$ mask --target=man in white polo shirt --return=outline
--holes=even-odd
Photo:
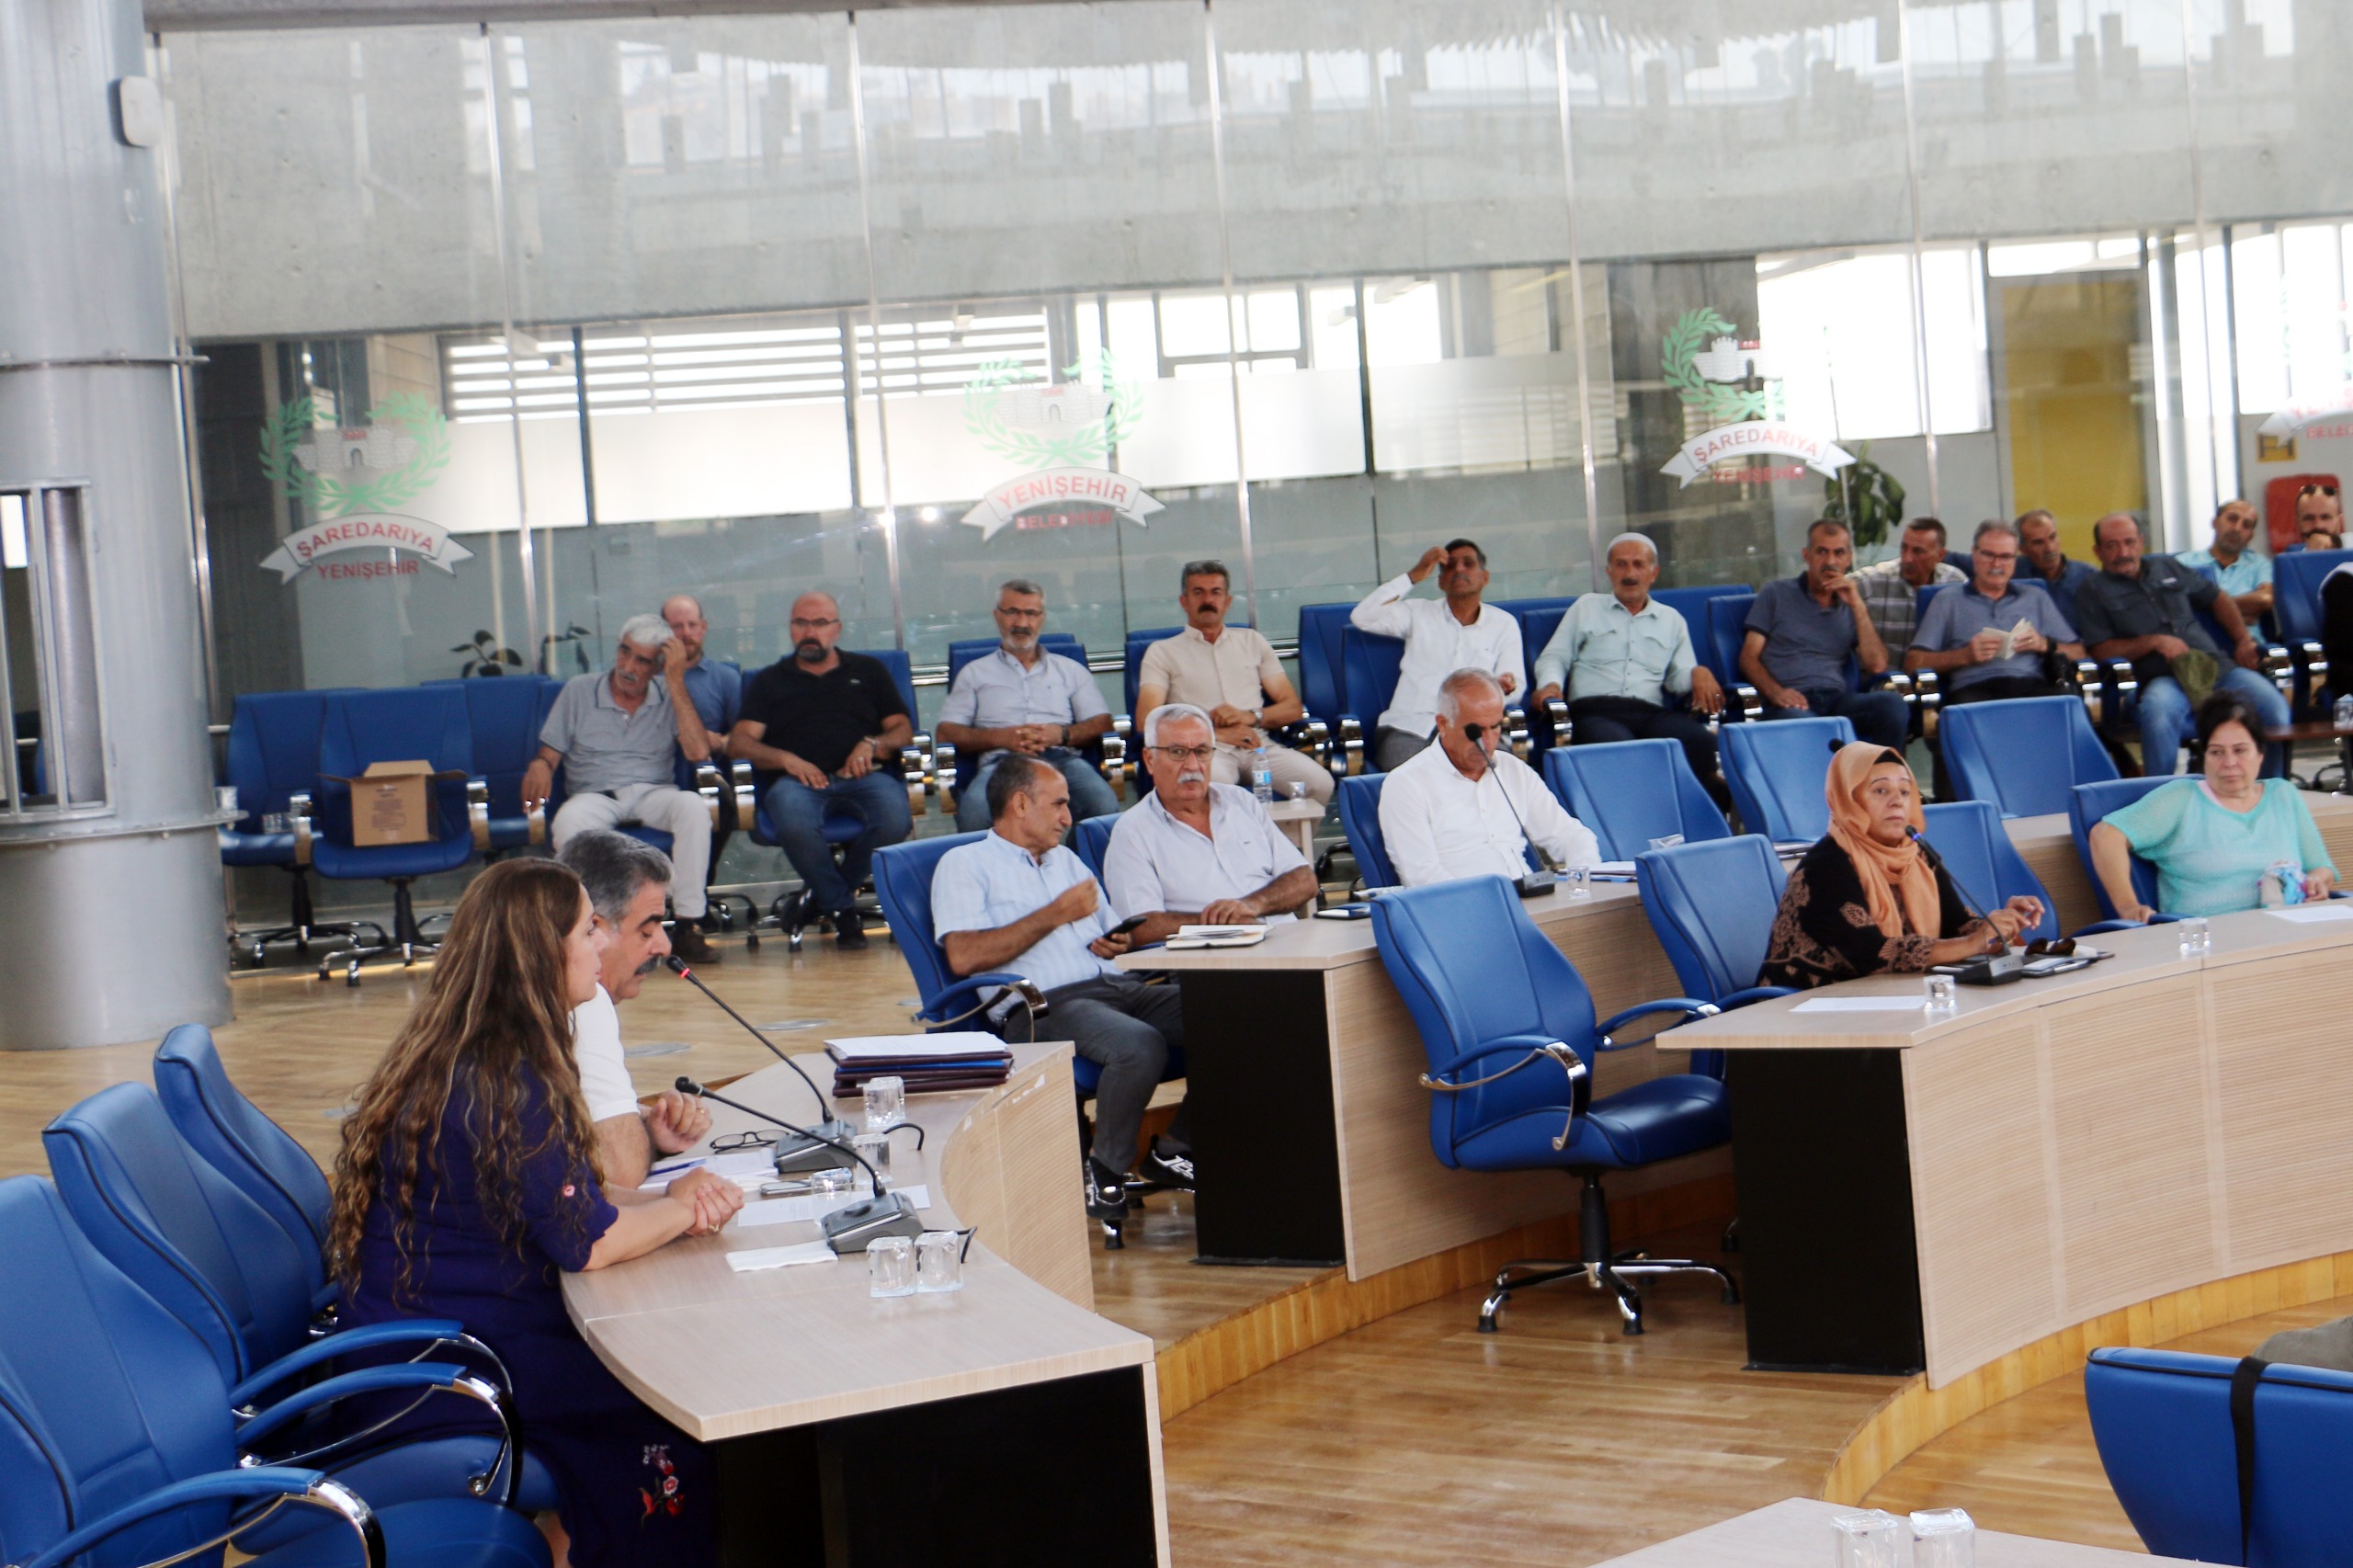
[[[1522,847],[1532,840],[1559,868],[1599,863],[1596,835],[1568,813],[1534,772],[1506,750],[1497,751],[1504,718],[1503,691],[1492,675],[1476,668],[1455,671],[1441,682],[1438,693],[1437,743],[1386,777],[1378,813],[1387,854],[1403,886],[1412,887],[1484,875],[1516,878],[1530,869]]]
[[[1517,691],[1524,659],[1518,620],[1507,612],[1481,603],[1489,577],[1483,551],[1471,540],[1458,539],[1427,551],[1411,570],[1376,588],[1351,611],[1351,623],[1361,630],[1402,638],[1406,642],[1391,705],[1379,716],[1373,740],[1374,765],[1380,771],[1390,772],[1429,745],[1436,720],[1438,684],[1452,672],[1470,667],[1488,671],[1506,698]],[[1443,598],[1414,601],[1404,596],[1436,570]]]
[[[1154,792],[1119,819],[1104,858],[1105,882],[1115,912],[1121,920],[1146,916],[1134,937],[1140,943],[1163,940],[1185,924],[1233,925],[1292,920],[1293,911],[1315,894],[1315,877],[1295,845],[1277,828],[1248,790],[1210,780],[1215,731],[1209,714],[1190,704],[1170,703],[1155,708],[1144,725],[1145,761],[1154,779]]]
[[[580,877],[605,937],[598,990],[573,1013],[574,1055],[597,1141],[599,1168],[608,1187],[628,1188],[642,1184],[656,1155],[681,1153],[707,1135],[711,1120],[701,1102],[667,1090],[642,1106],[627,1069],[615,1003],[635,997],[645,977],[672,949],[662,919],[673,873],[670,858],[646,843],[611,830],[590,828],[570,838],[557,858]]]

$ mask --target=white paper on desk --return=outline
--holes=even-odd
[[[767,1146],[699,1157],[668,1161],[652,1167],[649,1180],[641,1190],[662,1191],[671,1180],[694,1169],[710,1169],[714,1175],[743,1184],[748,1182],[756,1187],[760,1180],[773,1179],[773,1152]]]
[[[1816,997],[1791,1007],[1791,1012],[1921,1012],[1925,1002],[1918,997],[1857,996]]]
[[[726,1255],[730,1268],[737,1272],[748,1272],[797,1265],[836,1262],[838,1257],[825,1242],[821,1240],[795,1245],[732,1251]]]
[[[816,1221],[835,1210],[863,1200],[866,1195],[851,1192],[823,1194],[805,1194],[747,1202],[733,1222],[739,1228],[752,1228],[790,1222]],[[917,1209],[928,1208],[928,1192],[926,1185],[892,1189],[904,1194]]]
[[[1590,874],[1597,876],[1616,876],[1632,878],[1637,874],[1637,868],[1633,860],[1605,860],[1594,864],[1588,868]]]
[[[2304,905],[2270,909],[2264,912],[2277,918],[2298,923],[2308,923],[2347,919],[2353,919],[2353,902],[2329,901]]]
[[[824,1041],[835,1061],[846,1062],[870,1058],[926,1057],[948,1059],[1004,1054],[1006,1042],[994,1034],[979,1031],[951,1031],[943,1033],[892,1035],[828,1039]]]

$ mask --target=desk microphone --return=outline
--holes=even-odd
[[[744,1028],[804,1082],[821,1110],[820,1133],[804,1133],[803,1142],[778,1146],[776,1165],[780,1175],[842,1166],[843,1162],[824,1153],[824,1145],[845,1147],[856,1130],[835,1116],[833,1104],[801,1067],[732,1006],[702,983],[687,963],[674,953],[662,960],[664,965],[701,993]]]
[[[2003,951],[1954,967],[1954,979],[1961,983],[1989,985],[2004,983],[2023,978],[2024,959],[2009,952],[2006,944]],[[1967,911],[1990,928],[1994,926],[1985,913],[1975,905],[1960,878],[1954,876],[1939,853],[1919,830],[1907,827],[1906,832],[1934,871],[1943,872]]]
[[[1541,869],[1528,871],[1512,881],[1515,889],[1522,898],[1536,896],[1552,888],[1557,881],[1557,868],[1551,856],[1529,833],[1494,766],[1494,758],[1489,756],[1484,776],[1493,778],[1527,845],[1538,857]],[[1465,737],[1477,746],[1485,734],[1485,725],[1472,723],[1462,726]]]
[[[834,1157],[823,1167],[796,1163],[790,1169],[845,1168],[852,1163],[865,1169],[872,1182],[874,1196],[825,1214],[819,1221],[828,1245],[838,1254],[864,1250],[871,1241],[889,1235],[917,1236],[925,1228],[916,1210],[904,1195],[887,1190],[887,1183],[875,1167],[846,1142],[835,1141],[716,1093],[683,1074],[673,1082],[678,1093],[715,1101],[796,1134],[814,1145],[824,1146]],[[786,1174],[785,1154],[780,1144],[778,1155],[778,1172]]]

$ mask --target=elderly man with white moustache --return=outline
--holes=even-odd
[[[1123,919],[1144,918],[1134,937],[1139,942],[1161,941],[1186,924],[1233,925],[1286,921],[1317,892],[1314,875],[1304,858],[1246,789],[1211,781],[1216,732],[1211,715],[1193,704],[1166,703],[1155,708],[1145,722],[1145,760],[1154,782],[1154,792],[1120,818],[1105,855],[1105,882],[1115,911]]]
[[[1380,799],[1379,818],[1388,856],[1402,884],[1410,887],[1487,875],[1516,878],[1529,869],[1522,846],[1533,843],[1558,867],[1593,866],[1601,860],[1594,834],[1566,812],[1533,770],[1497,744],[1503,737],[1505,693],[1494,676],[1483,668],[1465,668],[1450,673],[1437,688],[1437,743],[1387,776]]]

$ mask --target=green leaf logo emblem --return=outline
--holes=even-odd
[[[964,391],[964,414],[968,431],[987,449],[1027,468],[1089,466],[1099,462],[1142,422],[1142,388],[1140,382],[1120,381],[1112,356],[1106,350],[1094,366],[1098,384],[1080,381],[1081,363],[1066,367],[1064,382],[1051,384],[1029,378],[1024,364],[1009,358],[981,366]]]
[[[449,460],[449,437],[443,415],[419,393],[397,393],[369,408],[363,426],[320,427],[314,400],[306,396],[285,404],[262,430],[261,465],[270,483],[322,518],[392,510],[428,488]]]

